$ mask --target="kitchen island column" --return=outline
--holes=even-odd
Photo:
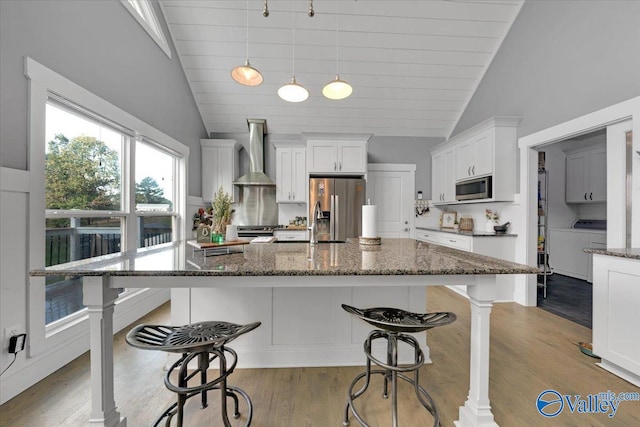
[[[471,315],[470,371],[470,384],[469,395],[464,405],[459,408],[459,420],[454,422],[455,426],[462,427],[476,426],[489,427],[498,427],[494,419],[489,400],[489,382],[490,348],[485,344],[490,342],[490,315],[496,292],[495,286],[496,276],[476,276],[475,280],[476,284],[467,286],[467,292],[470,301]]]

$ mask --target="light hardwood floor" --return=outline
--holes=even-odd
[[[614,418],[605,415],[571,413],[566,409],[554,419],[544,419],[536,410],[536,397],[545,389],[556,389],[559,393],[584,396],[601,392],[640,392],[638,388],[597,367],[594,359],[582,354],[574,343],[591,340],[591,330],[537,308],[528,308],[512,303],[495,304],[492,312],[490,397],[496,421],[502,426],[640,426],[640,402],[622,402]],[[341,426],[346,390],[352,378],[361,371],[362,367],[330,367],[324,368],[268,369],[237,370],[229,381],[248,392],[254,403],[254,427]],[[464,298],[444,288],[429,288],[428,311],[455,311],[459,319],[452,325],[431,330],[428,336],[433,364],[422,368],[421,381],[438,404],[443,426],[451,426],[458,417],[458,407],[465,401],[468,388],[469,358],[469,304]],[[85,426],[90,411],[89,360],[86,354],[76,360],[0,407],[0,426]],[[166,357],[163,353],[133,349],[124,343],[124,332],[115,336],[116,393],[119,410],[127,416],[129,426],[149,426],[162,409],[173,401],[174,396],[163,386],[163,367]],[[372,425],[390,426],[387,403],[376,390],[367,397],[358,400],[362,412]],[[211,405],[202,411],[195,400],[189,403],[186,421],[189,426],[221,425],[216,413],[218,394],[213,392],[209,398]],[[400,426],[432,425],[431,419],[413,398],[400,398]],[[138,322],[169,322],[169,308],[167,303]],[[411,396],[411,390],[402,384],[400,396]]]

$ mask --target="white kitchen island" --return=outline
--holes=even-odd
[[[425,311],[425,290],[426,286],[466,285],[471,308],[470,387],[466,400],[460,408],[457,427],[496,426],[489,401],[489,353],[490,311],[495,298],[496,274],[536,274],[536,268],[410,239],[384,239],[379,247],[362,247],[356,239],[343,244],[272,243],[248,245],[243,253],[205,257],[183,242],[144,249],[33,271],[32,275],[83,275],[84,302],[88,309],[90,324],[92,410],[88,422],[90,426],[126,426],[126,418],[117,411],[114,393],[113,358],[113,310],[119,288],[150,288],[159,287],[176,289],[176,296],[172,302],[172,318],[186,317],[190,320],[260,320],[262,334],[250,334],[244,342],[237,341],[243,349],[239,359],[248,358],[246,363],[267,366],[309,366],[318,364],[362,364],[362,335],[347,315],[340,312],[340,303],[368,305],[398,305],[420,312]],[[232,319],[221,319],[214,308],[221,300],[228,316],[238,316]],[[359,346],[358,354],[351,351]]]
[[[611,249],[603,250],[589,249],[584,251],[593,254],[593,352],[600,357],[601,361],[598,365],[640,388],[640,249]]]

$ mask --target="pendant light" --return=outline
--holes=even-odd
[[[339,100],[344,99],[350,96],[353,90],[351,86],[345,81],[340,79],[338,70],[339,58],[339,45],[338,41],[339,29],[338,16],[337,9],[338,5],[336,5],[336,78],[324,86],[322,92],[325,97],[334,100]]]
[[[302,86],[296,82],[295,75],[295,0],[292,0],[292,14],[293,18],[292,31],[292,44],[293,48],[292,53],[292,78],[290,83],[286,84],[279,88],[278,93],[279,97],[288,102],[301,102],[306,100],[310,93]]]
[[[248,4],[248,0],[246,2],[246,61],[244,65],[238,66],[232,69],[231,74],[232,78],[238,83],[247,86],[257,86],[263,83],[263,77],[258,70],[250,65],[249,58],[249,25]]]

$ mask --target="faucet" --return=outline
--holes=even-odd
[[[323,218],[323,216],[320,205],[319,199],[315,204],[313,209],[312,216],[311,221],[312,219],[311,225],[309,228],[311,232],[310,241],[311,244],[315,244],[318,243],[317,229],[318,227],[317,220]]]

